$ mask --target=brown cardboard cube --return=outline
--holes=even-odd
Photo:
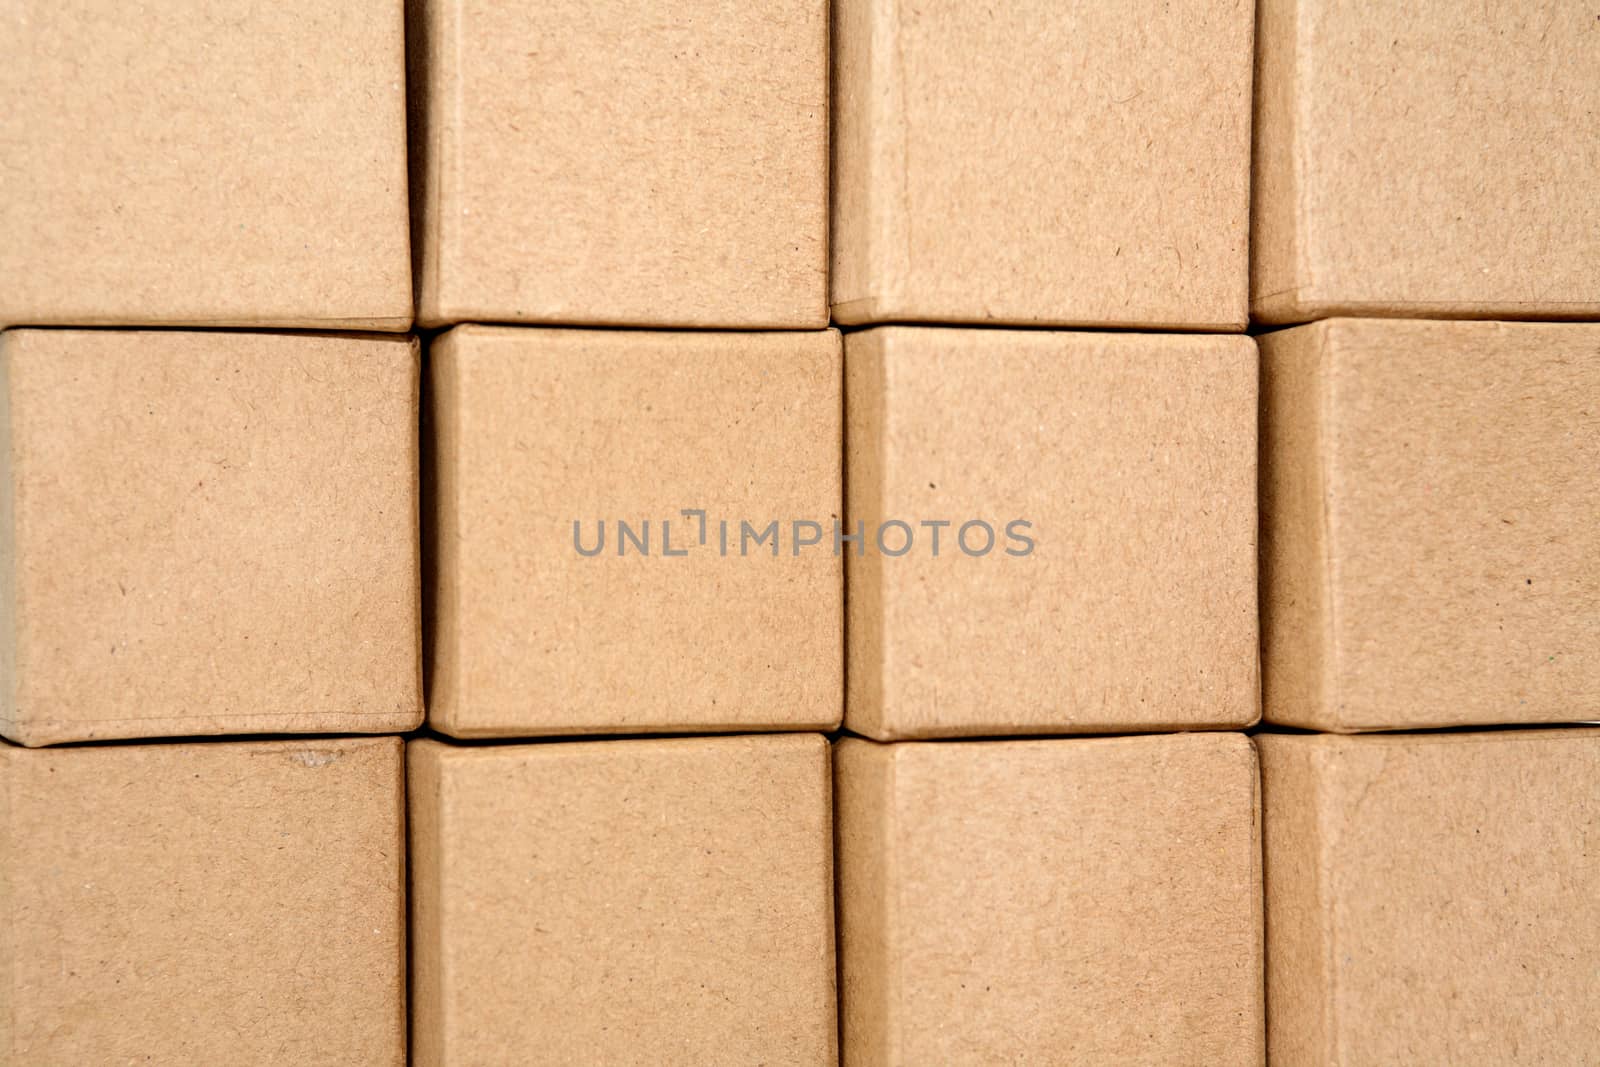
[[[878,739],[987,734],[1116,732],[1248,726],[1258,715],[1255,515],[1257,354],[1250,338],[889,327],[851,334],[847,340],[847,533],[861,538],[846,547],[849,621],[847,727]]]
[[[97,1064],[401,1064],[405,1063],[404,784],[400,739],[397,738],[110,746],[31,751],[0,744],[0,973],[0,1063],[46,1067]]]
[[[299,0],[293,3],[256,3],[249,0],[168,0],[153,4],[122,4],[104,0],[12,0],[0,12],[6,62],[0,64],[0,97],[8,102],[0,159],[0,324],[265,326],[405,330],[412,320],[407,197],[403,15],[401,0]]]
[[[831,541],[841,499],[841,351],[837,333],[658,333],[462,327],[445,334],[431,348],[433,574],[429,722],[457,738],[569,733],[832,728],[839,723],[842,701],[842,566]]]
[[[413,0],[409,10],[419,320],[428,326],[475,320],[610,325],[809,328],[827,324],[828,0],[747,0],[704,7],[663,0],[598,5],[585,0],[546,0],[537,4],[449,4]]]
[[[828,744],[819,734],[457,747],[426,739],[409,745],[413,925],[413,1062],[422,1067],[508,1063],[834,1064],[837,1056]]]
[[[1270,1062],[1290,1064],[1546,1064],[1587,1062],[1600,1045],[1600,892],[1600,850],[1600,730],[1569,729],[1367,736],[1263,735],[1257,738],[1262,759],[1266,900],[1268,1039]]]
[[[1600,325],[1332,320],[1264,336],[1262,510],[1264,713],[1269,721],[1336,732],[1600,719],[1600,396]]]
[[[901,321],[1156,327],[1236,331],[1246,324],[1253,0],[1177,0],[1162,5],[1022,0],[1001,4],[946,0],[835,0],[832,314],[843,324]]]
[[[854,1064],[1145,1063],[1261,1064],[1263,1040],[1262,947],[1256,758],[1249,738],[1236,734],[1189,734],[1140,738],[881,744],[848,738],[836,748],[836,783],[842,1028],[845,1062]]]
[[[376,732],[414,728],[421,722],[418,545],[418,348],[411,338],[205,332],[15,330],[0,335],[0,713],[0,734],[27,745],[96,739],[267,732]]]
[[[1493,318],[1600,318],[1600,154],[1594,129],[1600,94],[1594,61],[1600,24],[1594,5],[1567,0],[1538,4],[1475,4],[1452,0],[1375,0],[1357,5],[1331,0],[1260,0],[1252,269],[1252,313],[1266,323],[1300,322],[1337,315]]]

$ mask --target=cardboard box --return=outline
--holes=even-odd
[[[1262,530],[1265,717],[1274,722],[1337,732],[1600,719],[1600,526],[1600,326],[1332,320],[1264,336]]]
[[[1600,1046],[1600,1016],[1593,1010],[1600,990],[1600,857],[1593,845],[1600,828],[1600,731],[1589,729],[1364,736],[1261,735],[1266,891],[1269,1054],[1273,1063],[1436,1063],[1498,1065],[1583,1062]]]
[[[403,13],[400,0],[303,0],[275,5],[236,0],[180,0],[132,5],[100,0],[12,0],[0,13],[6,60],[0,67],[0,97],[8,101],[0,158],[0,324],[257,326],[405,330],[411,321],[406,155]]]
[[[862,540],[846,548],[849,603],[846,726],[878,739],[987,734],[1117,732],[1248,726],[1258,717],[1255,513],[1257,354],[1249,338],[887,327],[847,337],[847,529]]]
[[[203,1064],[401,1064],[405,1063],[404,782],[399,738],[200,744],[126,745],[31,751],[0,744],[0,973],[0,1062],[38,1067],[122,1063]]]
[[[1256,757],[1249,738],[1234,733],[1139,738],[882,744],[846,738],[835,751],[843,1050],[851,1064],[1062,1063],[1154,1063],[1261,1064],[1263,1043],[1262,944]]]
[[[1251,311],[1258,320],[1282,324],[1340,315],[1494,318],[1594,318],[1600,314],[1600,157],[1593,128],[1600,95],[1593,59],[1600,25],[1590,4],[1468,4],[1453,0],[1382,0],[1356,5],[1329,0],[1261,0],[1258,54]]]
[[[267,732],[377,732],[415,728],[421,721],[418,535],[418,351],[411,338],[205,332],[16,330],[0,335],[0,718],[0,734],[27,745],[96,739]]]
[[[457,738],[565,733],[834,728],[842,706],[842,564],[831,545],[841,501],[841,347],[836,332],[743,334],[541,330],[465,326],[444,334],[431,348],[431,527],[436,541],[428,721]]]
[[[508,1062],[561,1065],[578,1063],[831,1064],[837,1060],[829,746],[819,734],[457,747],[426,739],[409,745],[413,919],[414,1062],[422,1067]]]
[[[540,4],[451,4],[414,0],[408,3],[419,319],[426,325],[479,321],[655,326],[810,328],[827,325],[828,79],[827,0],[754,0],[697,7],[664,0],[598,5],[582,0],[548,0]]]
[[[895,0],[836,0],[834,7],[834,160],[832,305],[835,320],[850,324],[892,321],[1157,327],[1238,331],[1246,324],[1253,0],[1181,0],[1160,5],[1032,0],[987,5],[941,0],[908,5]]]

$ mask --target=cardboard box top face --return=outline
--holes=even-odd
[[[434,496],[440,549],[430,722],[453,736],[774,728],[832,728],[839,721],[842,689],[842,561],[832,553],[832,520],[840,511],[841,345],[837,333],[689,334],[464,327],[452,331],[432,348],[434,451],[442,458]],[[795,551],[792,522],[817,522],[822,544]],[[781,541],[745,539],[743,522],[759,534],[775,520]],[[626,522],[636,541],[624,541],[617,521]],[[728,555],[721,554],[723,521],[728,523]],[[705,511],[704,541],[699,520],[683,509]]]
[[[998,6],[943,0],[907,5],[888,0],[840,0],[835,4],[834,107],[835,169],[833,311],[837,322],[923,321],[1241,329],[1246,320],[1253,3],[1180,0],[1153,11],[1137,5],[1021,0]]]
[[[143,1061],[166,1063],[404,1063],[403,766],[398,738],[101,747],[31,751],[0,745],[0,879],[7,897],[0,923],[10,1009],[0,1017],[0,1059],[21,1064],[59,1065]]]
[[[1265,452],[1274,458],[1265,505],[1267,716],[1277,721],[1338,731],[1489,723],[1566,722],[1600,717],[1600,555],[1600,529],[1595,520],[1600,474],[1600,325],[1444,323],[1336,320],[1263,337],[1268,426]]]
[[[1182,1062],[1260,1064],[1262,1043],[1261,914],[1255,754],[1248,739],[1234,733],[1110,739],[880,745],[848,738],[837,747],[845,1053],[848,1059],[906,1063],[993,1062],[997,1059],[1081,1063]],[[855,998],[876,986],[887,1007]]]
[[[3,449],[5,541],[7,693],[0,715],[0,733],[28,744],[112,738],[229,733],[403,730],[420,723],[416,420],[419,370],[416,342],[403,338],[206,332],[19,330],[0,335],[0,374],[9,435]]]
[[[1291,322],[1342,314],[1531,318],[1600,317],[1600,144],[1592,133],[1600,98],[1593,57],[1600,28],[1592,4],[1469,5],[1447,0],[1386,0],[1354,6],[1325,0],[1261,0],[1252,311],[1267,322]]]
[[[672,3],[595,4],[584,0],[559,0],[533,5],[475,2],[419,5],[411,34],[421,225],[419,318],[429,325],[476,320],[658,326],[821,327],[827,324],[827,0],[750,0],[694,10]]]
[[[1255,517],[1257,356],[1251,339],[890,327],[848,335],[848,518],[866,523],[869,540],[887,520],[913,526],[913,550],[893,559],[869,543],[867,557],[848,556],[850,626],[848,726],[875,737],[1246,726],[1256,720],[1258,705]],[[960,526],[980,519],[995,527],[997,548],[981,558],[960,551]],[[1027,556],[1005,531],[1012,520],[1030,521],[1034,548]],[[949,520],[935,559],[930,521]],[[900,547],[904,532],[887,533],[890,550]],[[967,540],[981,548],[983,531],[975,527]]]
[[[410,745],[415,906],[437,924],[418,927],[415,1045],[424,1062],[481,1064],[514,1049],[522,1062],[834,1063],[837,1049],[833,950],[831,798],[827,741],[816,734],[456,748],[426,740]]]
[[[403,15],[399,0],[320,0],[263,5],[242,0],[194,0],[133,6],[98,0],[17,0],[0,13],[0,34],[11,46],[0,73],[0,96],[10,102],[2,156],[6,185],[0,211],[0,324],[74,324],[251,325],[404,330],[411,318],[405,127]]]
[[[1600,1025],[1592,1010],[1600,956],[1592,935],[1600,920],[1600,861],[1591,844],[1600,821],[1600,729],[1350,737],[1261,735],[1270,927],[1269,968],[1292,936],[1306,946],[1297,970],[1269,970],[1271,1056],[1313,1055],[1320,1062],[1541,1063],[1569,1061],[1576,1050],[1600,1047]],[[1322,1040],[1320,1048],[1305,1044],[1307,1034]]]

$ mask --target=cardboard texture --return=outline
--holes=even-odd
[[[829,751],[819,734],[457,747],[426,739],[409,744],[413,921],[413,1062],[422,1067],[511,1063],[833,1064],[837,1059]]]
[[[848,550],[848,728],[879,739],[985,734],[1076,733],[1248,726],[1258,717],[1255,513],[1257,354],[1250,338],[886,327],[847,336],[847,515],[850,529],[864,522],[865,551]],[[996,533],[995,550],[974,556],[987,540],[979,521]]]
[[[1265,717],[1274,722],[1339,732],[1484,724],[1568,722],[1600,717],[1600,528],[1595,521],[1600,489],[1600,325],[1333,320],[1263,336],[1262,595]]]
[[[1600,856],[1591,845],[1600,826],[1600,730],[1517,730],[1482,733],[1364,736],[1261,735],[1266,889],[1269,1053],[1273,1063],[1436,1063],[1496,1065],[1583,1062],[1600,1044],[1600,946],[1593,933],[1600,924]]]
[[[113,738],[265,732],[377,732],[415,728],[421,721],[417,442],[419,363],[416,341],[404,338],[282,334],[17,330],[0,334],[0,620],[0,734],[28,745]]]
[[[1567,0],[1536,4],[1468,4],[1453,0],[1384,0],[1356,5],[1329,0],[1259,0],[1251,311],[1258,320],[1281,324],[1339,315],[1505,318],[1590,318],[1600,316],[1600,142],[1593,134],[1600,90],[1593,63],[1600,30],[1593,5]]]
[[[0,975],[0,1062],[38,1067],[123,1063],[200,1064],[404,1064],[405,1054],[403,767],[399,738],[127,746],[31,751],[0,744]]]
[[[539,330],[466,326],[444,334],[431,347],[431,538],[435,540],[428,721],[458,738],[560,733],[832,728],[839,724],[842,700],[842,562],[832,551],[831,528],[841,503],[841,346],[836,332],[743,334]],[[816,523],[818,544],[801,548],[792,534],[797,521]],[[776,521],[776,537],[750,548],[742,524],[760,533]]]
[[[903,321],[1242,329],[1246,323],[1253,3],[1248,0],[1180,0],[1160,6],[1023,0],[998,5],[949,0],[836,0],[833,6],[834,179],[832,304],[835,320],[846,324]]]
[[[13,0],[0,9],[0,37],[8,45],[0,73],[0,97],[8,102],[0,140],[0,324],[260,326],[405,330],[411,319],[406,153],[403,15],[400,0],[307,0],[279,5],[233,0],[183,0],[131,5],[102,0]]]
[[[660,0],[624,4],[555,0],[536,5],[408,0],[418,317],[426,326],[471,320],[654,326],[807,328],[827,325],[828,35],[827,0],[754,0],[697,7]]]
[[[1256,757],[1249,739],[1237,733],[1139,738],[880,744],[853,738],[841,741],[835,750],[843,1051],[849,1064],[1130,1063],[1262,1064],[1263,1060],[1262,948]]]

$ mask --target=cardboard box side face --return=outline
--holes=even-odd
[[[1329,441],[1335,604],[1340,724],[1353,729],[1600,720],[1600,592],[1600,527],[1594,522],[1600,477],[1600,325],[1343,321],[1330,326],[1333,424]]]
[[[7,193],[0,205],[0,324],[272,326],[405,330],[411,319],[405,156],[403,32],[399,0],[261,5],[234,0],[128,7],[94,0],[70,4],[20,0],[0,15],[0,36],[14,45],[0,77],[0,96],[16,102],[7,127]]]
[[[124,746],[23,752],[9,759],[14,909],[8,915],[16,948],[11,1050],[19,1063],[68,1065],[130,1061],[261,1064],[288,1062],[403,1064],[405,1018],[400,741],[387,739],[231,744]]]
[[[12,429],[11,355],[15,334],[0,331],[0,735],[12,736],[17,732],[17,662],[19,611],[16,580],[17,558],[14,441]]]
[[[1261,365],[1260,596],[1263,672],[1263,716],[1269,721],[1300,726],[1333,722],[1330,675],[1336,666],[1330,662],[1333,629],[1328,550],[1329,488],[1325,472],[1325,410],[1329,397],[1325,361],[1326,325],[1317,324],[1261,336]]]
[[[14,1021],[17,1011],[16,957],[17,953],[15,927],[10,918],[16,914],[15,865],[13,838],[15,831],[11,800],[12,781],[15,774],[13,753],[17,750],[0,739],[0,1058],[9,1063],[15,1060],[17,1053],[14,1038]],[[3,343],[0,343],[0,358],[3,358]]]
[[[890,412],[882,329],[849,334],[845,341],[845,519],[847,532],[854,533],[857,524],[884,514],[885,469]],[[849,548],[844,557],[846,583],[846,718],[851,730],[870,736],[881,736],[885,730],[884,707],[888,648],[885,638],[885,567],[898,561],[885,561],[880,553],[860,554]]]
[[[1261,765],[1263,854],[1264,858],[1266,1015],[1269,1061],[1292,1063],[1340,1063],[1330,1012],[1334,978],[1333,935],[1327,881],[1330,876],[1323,821],[1321,749],[1310,738],[1262,733],[1255,738]]]
[[[1246,321],[1252,3],[1178,3],[1158,17],[1115,4],[1067,5],[1035,0],[988,8],[950,0],[909,6],[858,0],[841,14],[845,27],[870,26],[866,57],[846,51],[841,66],[838,180],[847,208],[835,263],[866,257],[867,276],[845,269],[834,288],[834,316],[841,323],[912,321],[1241,329]]]
[[[323,335],[27,330],[8,333],[18,620],[15,738],[29,744],[111,738],[233,733],[402,730],[420,723],[417,503],[417,352],[414,340]]]
[[[376,882],[380,887],[393,886],[392,913],[394,917],[396,970],[394,983],[396,1008],[393,1029],[401,1063],[408,1062],[410,1006],[409,1000],[410,916],[408,901],[409,844],[405,755],[405,741],[399,737],[371,739],[380,744],[392,741],[392,747],[386,751],[381,748],[376,770],[380,779],[389,782],[390,798],[382,811],[394,813],[386,838],[387,847],[379,852],[380,859],[387,859],[390,873],[387,879]],[[362,882],[362,888],[370,892],[370,885]]]
[[[446,1032],[452,1014],[445,1009],[446,980],[444,970],[446,935],[442,914],[443,905],[442,880],[448,862],[443,852],[447,841],[441,830],[444,795],[444,777],[440,764],[447,750],[443,744],[428,740],[412,740],[405,744],[407,798],[408,888],[410,946],[408,976],[411,999],[409,1044],[411,1060],[420,1065],[437,1065],[445,1062],[445,1049],[452,1043]]]
[[[895,205],[879,199],[879,181],[885,158],[894,156],[901,127],[883,117],[896,72],[885,53],[893,38],[892,11],[875,0],[833,0],[831,7],[831,123],[832,155],[830,211],[831,258],[830,301],[840,322],[859,321],[861,309],[873,307],[880,289],[891,280],[876,269],[879,243],[892,236]]]
[[[438,321],[439,258],[442,238],[450,221],[441,207],[448,199],[455,171],[439,164],[450,152],[449,109],[445,90],[455,79],[454,52],[445,46],[460,32],[444,20],[460,14],[461,5],[428,0],[404,0],[407,96],[406,100],[408,185],[412,263],[412,289],[418,323],[430,326]]]
[[[1238,735],[1182,735],[1160,738],[907,745],[895,763],[893,806],[897,879],[892,899],[900,952],[903,1063],[989,1062],[998,1057],[1055,1062],[1115,1063],[1185,1061],[1258,1065],[1262,1061],[1263,1010],[1256,760],[1249,740]]]
[[[1304,98],[1299,91],[1298,66],[1301,32],[1299,21],[1307,6],[1299,0],[1256,0],[1256,29],[1251,207],[1251,311],[1272,321],[1286,321],[1274,316],[1297,304],[1299,287],[1311,284],[1302,257],[1300,207],[1301,185],[1301,114]]]
[[[841,354],[838,334],[691,334],[465,328],[454,332],[453,370],[459,442],[451,461],[459,541],[439,588],[453,591],[458,626],[435,684],[449,683],[444,724],[455,736],[482,737],[551,733],[813,728],[837,726],[842,700],[842,561],[830,551],[831,522],[841,511]],[[822,540],[810,549],[796,549],[793,522],[813,521]],[[685,509],[705,511],[704,528]]]
[[[892,902],[897,891],[893,795],[894,758],[898,748],[846,737],[835,745],[835,819],[840,960],[839,1013],[843,1054],[848,1062],[876,1065],[900,1062],[899,1030],[903,1024],[899,1010],[901,986],[895,924],[899,919]]]
[[[833,1063],[837,1055],[832,910],[832,839],[827,746],[821,736],[788,736],[600,742],[448,750],[442,754],[443,800],[438,831],[449,847],[440,885],[443,959],[439,1003],[419,1021],[444,1015],[442,1064],[477,1064],[515,1055],[531,1063],[651,1061]]]
[[[450,734],[458,728],[459,705],[471,699],[462,687],[461,672],[467,653],[461,628],[460,584],[463,566],[462,547],[465,542],[458,470],[467,439],[462,431],[463,412],[457,346],[458,327],[435,337],[428,346],[428,386],[424,398],[422,490],[426,517],[422,527],[423,544],[424,642],[427,670],[426,715],[429,726]]]
[[[849,712],[851,728],[881,738],[1239,727],[1256,721],[1259,707],[1255,537],[1257,358],[1248,338],[1200,338],[888,327],[873,331],[882,354],[882,472],[876,489],[858,473],[849,490],[870,537],[890,520],[912,525],[915,550],[862,570],[881,592],[881,718]],[[853,695],[866,696],[872,685],[858,669],[849,676]],[[995,537],[987,555],[982,528],[987,522]],[[993,700],[995,685],[1007,688],[1003,706]]]
[[[1600,953],[1591,935],[1600,919],[1595,890],[1600,864],[1590,842],[1600,818],[1600,730],[1560,730],[1324,739],[1327,832],[1336,849],[1330,857],[1330,897],[1337,955],[1330,1010],[1343,1062],[1561,1062],[1576,1050],[1600,1047],[1600,1024],[1593,1012]]]
[[[1592,76],[1594,11],[1580,5],[1506,6],[1485,13],[1445,0],[1414,4],[1390,0],[1358,10],[1326,0],[1263,0],[1275,18],[1299,20],[1298,32],[1263,36],[1264,76],[1284,79],[1261,87],[1265,99],[1293,93],[1297,148],[1303,177],[1296,211],[1275,211],[1261,222],[1269,245],[1276,227],[1298,227],[1303,254],[1297,275],[1283,292],[1257,291],[1255,313],[1266,321],[1284,322],[1339,315],[1501,318],[1586,318],[1600,315],[1600,279],[1593,238],[1600,216],[1600,148],[1587,133],[1600,100],[1600,83]]]
[[[421,47],[451,53],[430,108],[429,168],[453,177],[423,209],[439,213],[435,290],[423,294],[424,322],[505,321],[605,325],[818,328],[827,325],[828,21],[826,0],[756,0],[688,18],[670,4],[604,6],[565,0],[536,9],[475,1],[413,21],[447,39]]]

